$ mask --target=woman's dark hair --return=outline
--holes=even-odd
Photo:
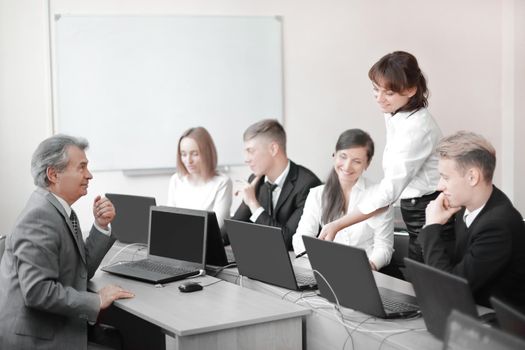
[[[325,224],[329,223],[344,215],[345,205],[344,193],[343,192],[335,169],[332,167],[324,188],[322,196],[322,214],[321,221]],[[347,149],[361,147],[366,147],[367,151],[367,162],[370,163],[374,154],[374,142],[368,133],[360,129],[350,129],[343,132],[339,137],[335,147],[335,152]]]
[[[416,87],[416,91],[415,95],[411,97],[406,105],[399,109],[399,111],[413,111],[427,106],[429,94],[425,77],[420,69],[416,58],[409,53],[401,51],[398,51],[388,54],[383,57],[370,68],[368,75],[371,81],[385,89],[398,93],[402,93],[408,89]]]

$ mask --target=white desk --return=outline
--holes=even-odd
[[[394,320],[385,320],[377,318],[346,308],[341,308],[344,318],[343,322],[339,313],[335,311],[333,304],[312,292],[300,292],[292,291],[243,277],[242,286],[285,300],[310,308],[313,312],[306,317],[306,349],[371,349],[375,350],[398,349],[415,349],[442,350],[442,342],[433,337],[426,329],[422,318],[411,320],[398,319]],[[373,272],[378,286],[393,289],[407,294],[415,295],[410,283],[379,273]],[[241,283],[237,269],[227,269],[220,272],[218,277],[234,283]],[[310,268],[308,258],[300,258],[294,261],[295,265]]]
[[[302,318],[311,313],[310,309],[277,299],[272,296],[258,292],[207,276],[195,279],[204,285],[218,281],[200,291],[192,293],[181,293],[177,287],[182,281],[170,283],[161,288],[157,288],[153,285],[119,277],[98,271],[88,287],[92,290],[97,290],[110,283],[117,284],[135,293],[135,298],[115,301],[114,305],[163,329],[167,335],[166,340],[166,347],[172,349],[302,349]],[[108,255],[115,254],[114,247]]]

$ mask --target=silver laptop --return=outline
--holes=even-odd
[[[106,193],[106,197],[113,203],[117,214],[111,224],[112,228],[112,233],[120,242],[127,243],[139,243],[148,244],[148,234],[150,207],[157,205],[154,197],[148,197],[122,194]]]
[[[466,315],[454,309],[448,318],[446,327],[443,345],[443,350],[520,350],[525,349],[525,340],[519,338],[495,328],[490,327],[476,319]]]
[[[334,303],[338,302],[343,306],[375,316],[383,318],[405,318],[417,315],[419,309],[415,297],[386,288],[378,288],[376,283],[365,251],[355,247],[303,235],[303,241],[305,245],[310,262],[322,296]]]
[[[200,270],[204,270],[206,250],[206,235],[207,215],[205,211],[200,211],[170,207],[155,206],[150,208],[148,255],[146,259],[136,261],[116,263],[102,268],[103,271],[138,280],[153,283],[165,283],[200,274]]]
[[[226,229],[236,261],[240,276],[241,275],[267,283],[293,290],[298,290],[315,289],[316,285],[315,278],[310,270],[292,266],[290,258],[282,232],[280,228],[232,220],[225,220]]]

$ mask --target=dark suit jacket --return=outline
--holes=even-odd
[[[100,306],[100,299],[98,294],[87,292],[87,281],[93,276],[102,259],[115,240],[99,232],[93,227],[88,238],[85,242],[74,233],[72,224],[63,207],[51,193],[39,187],[33,193],[18,220],[12,233],[7,236],[5,252],[0,264],[0,349],[72,349],[79,350],[87,348],[87,321],[96,321]]]
[[[255,223],[270,226],[281,227],[282,231],[288,250],[292,250],[292,237],[296,230],[303,211],[303,208],[310,188],[320,185],[321,182],[314,173],[307,169],[290,161],[290,168],[274,210],[274,217],[271,217],[266,210],[257,219]],[[242,221],[248,222],[252,214],[248,206],[243,202],[239,207],[232,219]],[[266,192],[260,190],[264,182],[264,177],[262,177],[256,187],[256,197],[263,208],[266,208],[268,201],[268,196]],[[254,177],[253,173],[249,178],[250,183]]]
[[[454,254],[446,254],[445,245],[439,233],[442,229],[442,225],[436,224],[425,227],[421,232],[418,238],[423,248],[424,259],[427,264],[465,278],[468,280],[477,303],[490,307],[489,298],[494,295],[504,299],[523,310],[525,306],[525,227],[522,217],[503,192],[494,186],[492,194],[484,207],[468,229],[463,220],[464,208],[456,214],[455,225],[456,245]]]

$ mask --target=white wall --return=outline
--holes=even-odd
[[[515,27],[513,40],[515,50],[513,54],[514,60],[514,104],[514,150],[515,150],[513,159],[514,169],[514,198],[515,204],[522,214],[525,215],[525,185],[522,177],[525,173],[525,157],[523,153],[525,149],[525,139],[524,135],[525,127],[525,35],[525,1],[514,0],[514,21]]]
[[[523,74],[524,50],[518,48],[518,36],[523,37],[523,17],[515,16],[516,26],[505,27],[502,19],[508,8],[523,12],[523,4],[519,1],[463,0],[420,1],[416,0],[327,0],[323,1],[287,0],[190,0],[180,1],[158,0],[51,0],[51,13],[104,14],[277,15],[283,16],[285,120],[290,158],[310,168],[324,179],[330,167],[332,149],[339,133],[348,128],[359,127],[369,131],[375,140],[378,152],[368,174],[378,179],[381,175],[380,161],[385,139],[382,117],[373,100],[367,73],[370,66],[385,53],[395,50],[406,50],[415,54],[428,77],[431,92],[430,109],[446,134],[461,129],[469,129],[481,133],[492,141],[500,155],[505,152],[519,158],[519,151],[513,153],[521,137],[504,145],[508,132],[521,136],[525,127],[515,116],[524,111],[523,98],[516,100],[512,115],[501,116],[504,86],[523,97],[523,81],[508,81],[509,74],[503,75],[507,63],[514,61],[511,71]],[[49,135],[50,105],[49,61],[46,5],[42,0],[0,0],[0,159],[2,165],[0,191],[5,196],[1,203],[0,233],[9,231],[33,187],[29,174],[29,160],[37,142]],[[95,174],[88,196],[75,205],[84,228],[90,224],[88,204],[95,194],[110,191],[154,195],[160,204],[165,201],[168,176],[151,176],[140,178],[128,178],[117,172]],[[516,174],[515,181],[504,183],[503,189],[516,198],[517,203],[524,203],[525,194]],[[510,176],[505,176],[506,168],[513,169],[509,162],[499,162],[496,176],[497,185]],[[510,54],[503,51],[507,31],[516,35]],[[232,169],[232,178],[244,178],[247,172],[245,168]],[[510,131],[503,127],[509,119],[517,122]],[[212,134],[228,132],[224,130],[211,130]]]
[[[44,1],[18,1],[0,0],[0,192],[2,196],[0,203],[0,234],[8,232],[13,225],[15,219],[25,203],[33,187],[29,170],[31,155],[37,144],[50,134],[49,108],[50,104],[48,84],[49,68],[46,55],[48,51],[46,37],[47,20]]]

